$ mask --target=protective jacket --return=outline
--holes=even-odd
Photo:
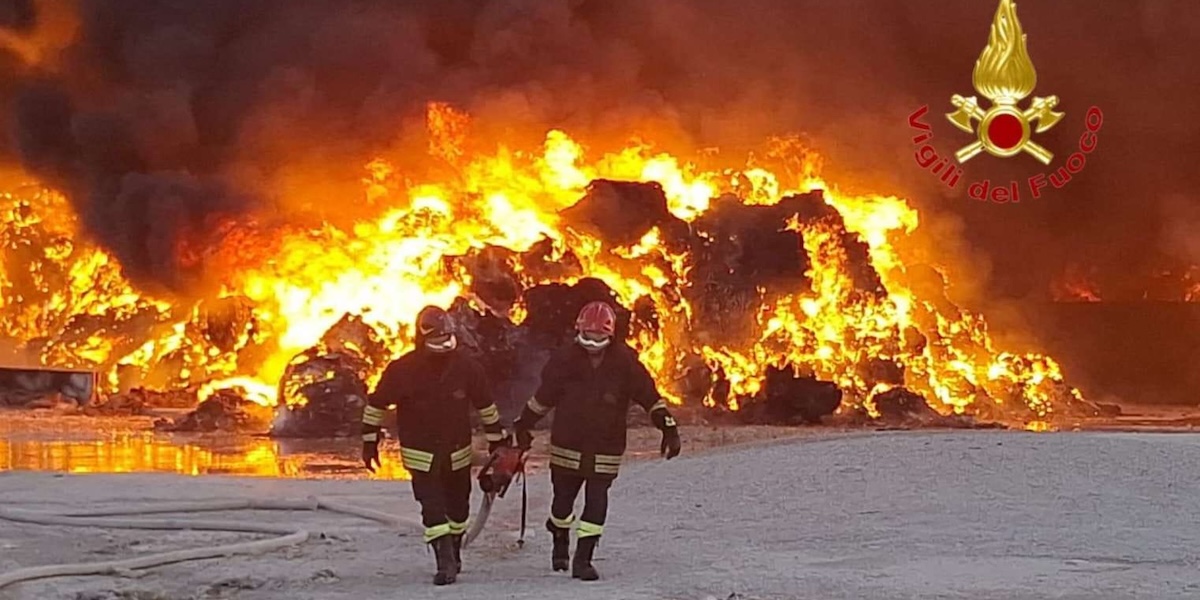
[[[551,358],[543,369],[539,388],[524,408],[521,421],[530,427],[551,410],[555,410],[551,434],[551,467],[580,473],[585,476],[616,477],[627,445],[627,414],[631,403],[640,406],[649,413],[656,427],[662,430],[675,427],[675,423],[649,372],[640,361],[635,351],[625,343],[617,342],[605,349],[599,356],[599,364],[594,364],[593,356],[575,343],[564,348]]]
[[[459,351],[439,354],[423,350],[417,350],[405,354],[388,365],[369,400],[363,416],[364,442],[379,432],[386,409],[397,408],[397,427],[402,463],[408,471],[430,473],[436,462],[448,461],[450,470],[457,471],[470,466],[472,457],[470,411],[477,410],[490,443],[500,441],[504,436],[498,409],[489,397],[487,378],[481,363]]]

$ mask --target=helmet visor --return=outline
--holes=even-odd
[[[443,334],[441,335],[431,336],[425,339],[425,346],[431,350],[437,352],[443,352],[453,350],[456,346],[456,337],[452,334]]]
[[[611,337],[602,333],[592,332],[580,332],[577,337],[577,342],[586,349],[591,350],[599,350],[605,348],[611,341]]]

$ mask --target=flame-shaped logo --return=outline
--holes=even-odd
[[[1023,32],[1016,14],[1016,6],[1010,1],[1002,2],[992,25],[988,44],[977,61],[973,74],[973,85],[978,92],[994,102],[1004,104],[1014,104],[1029,95],[1036,86],[1036,71],[1026,49],[1026,36]]]
[[[983,150],[996,157],[1010,157],[1026,151],[1044,164],[1050,164],[1054,154],[1031,140],[1031,125],[1036,123],[1036,132],[1041,133],[1053,127],[1065,114],[1053,111],[1058,102],[1057,96],[1035,97],[1027,109],[1021,110],[1017,105],[1034,91],[1037,81],[1036,71],[1026,49],[1026,37],[1019,22],[1014,0],[1001,0],[992,24],[988,43],[976,63],[973,75],[973,85],[978,93],[992,101],[993,106],[986,110],[980,107],[976,97],[952,96],[952,104],[959,110],[946,116],[955,126],[978,137],[977,141],[959,150],[956,155],[960,163],[965,163]]]

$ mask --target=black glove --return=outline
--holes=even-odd
[[[662,430],[662,440],[660,450],[662,456],[669,460],[679,455],[681,448],[681,441],[676,427],[669,427]]]
[[[363,441],[362,456],[364,464],[369,471],[373,473],[381,466],[378,447],[379,445],[378,441]]]
[[[478,477],[477,477],[480,490],[486,494],[496,493],[498,491],[492,477],[488,474],[480,473]]]
[[[516,432],[516,444],[518,448],[524,451],[530,450],[533,440],[533,435],[529,430],[521,427],[517,427]]]

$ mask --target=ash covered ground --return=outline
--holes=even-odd
[[[530,490],[531,524],[527,546],[515,548],[519,503],[513,496],[501,501],[476,546],[465,551],[466,571],[450,590],[429,585],[432,563],[415,530],[398,535],[369,522],[321,513],[230,513],[220,518],[286,523],[327,534],[302,546],[261,556],[202,561],[162,568],[138,579],[91,578],[47,580],[2,591],[13,599],[242,599],[483,598],[764,599],[1043,599],[1194,598],[1200,591],[1195,549],[1200,543],[1200,484],[1187,466],[1200,461],[1200,437],[1192,434],[963,432],[848,433],[702,450],[689,446],[677,461],[642,460],[627,467],[614,489],[609,527],[598,552],[602,581],[586,584],[549,572],[548,537],[536,527],[548,507],[546,474],[535,475]],[[418,510],[405,483],[369,481],[303,481],[159,475],[56,476],[52,474],[11,472],[0,475],[0,504],[58,511],[185,499],[298,498],[316,494],[415,518]],[[0,524],[0,571],[35,565],[111,559],[248,538],[222,534],[130,532],[29,526]],[[653,455],[652,439],[638,439],[633,450],[640,456]]]

